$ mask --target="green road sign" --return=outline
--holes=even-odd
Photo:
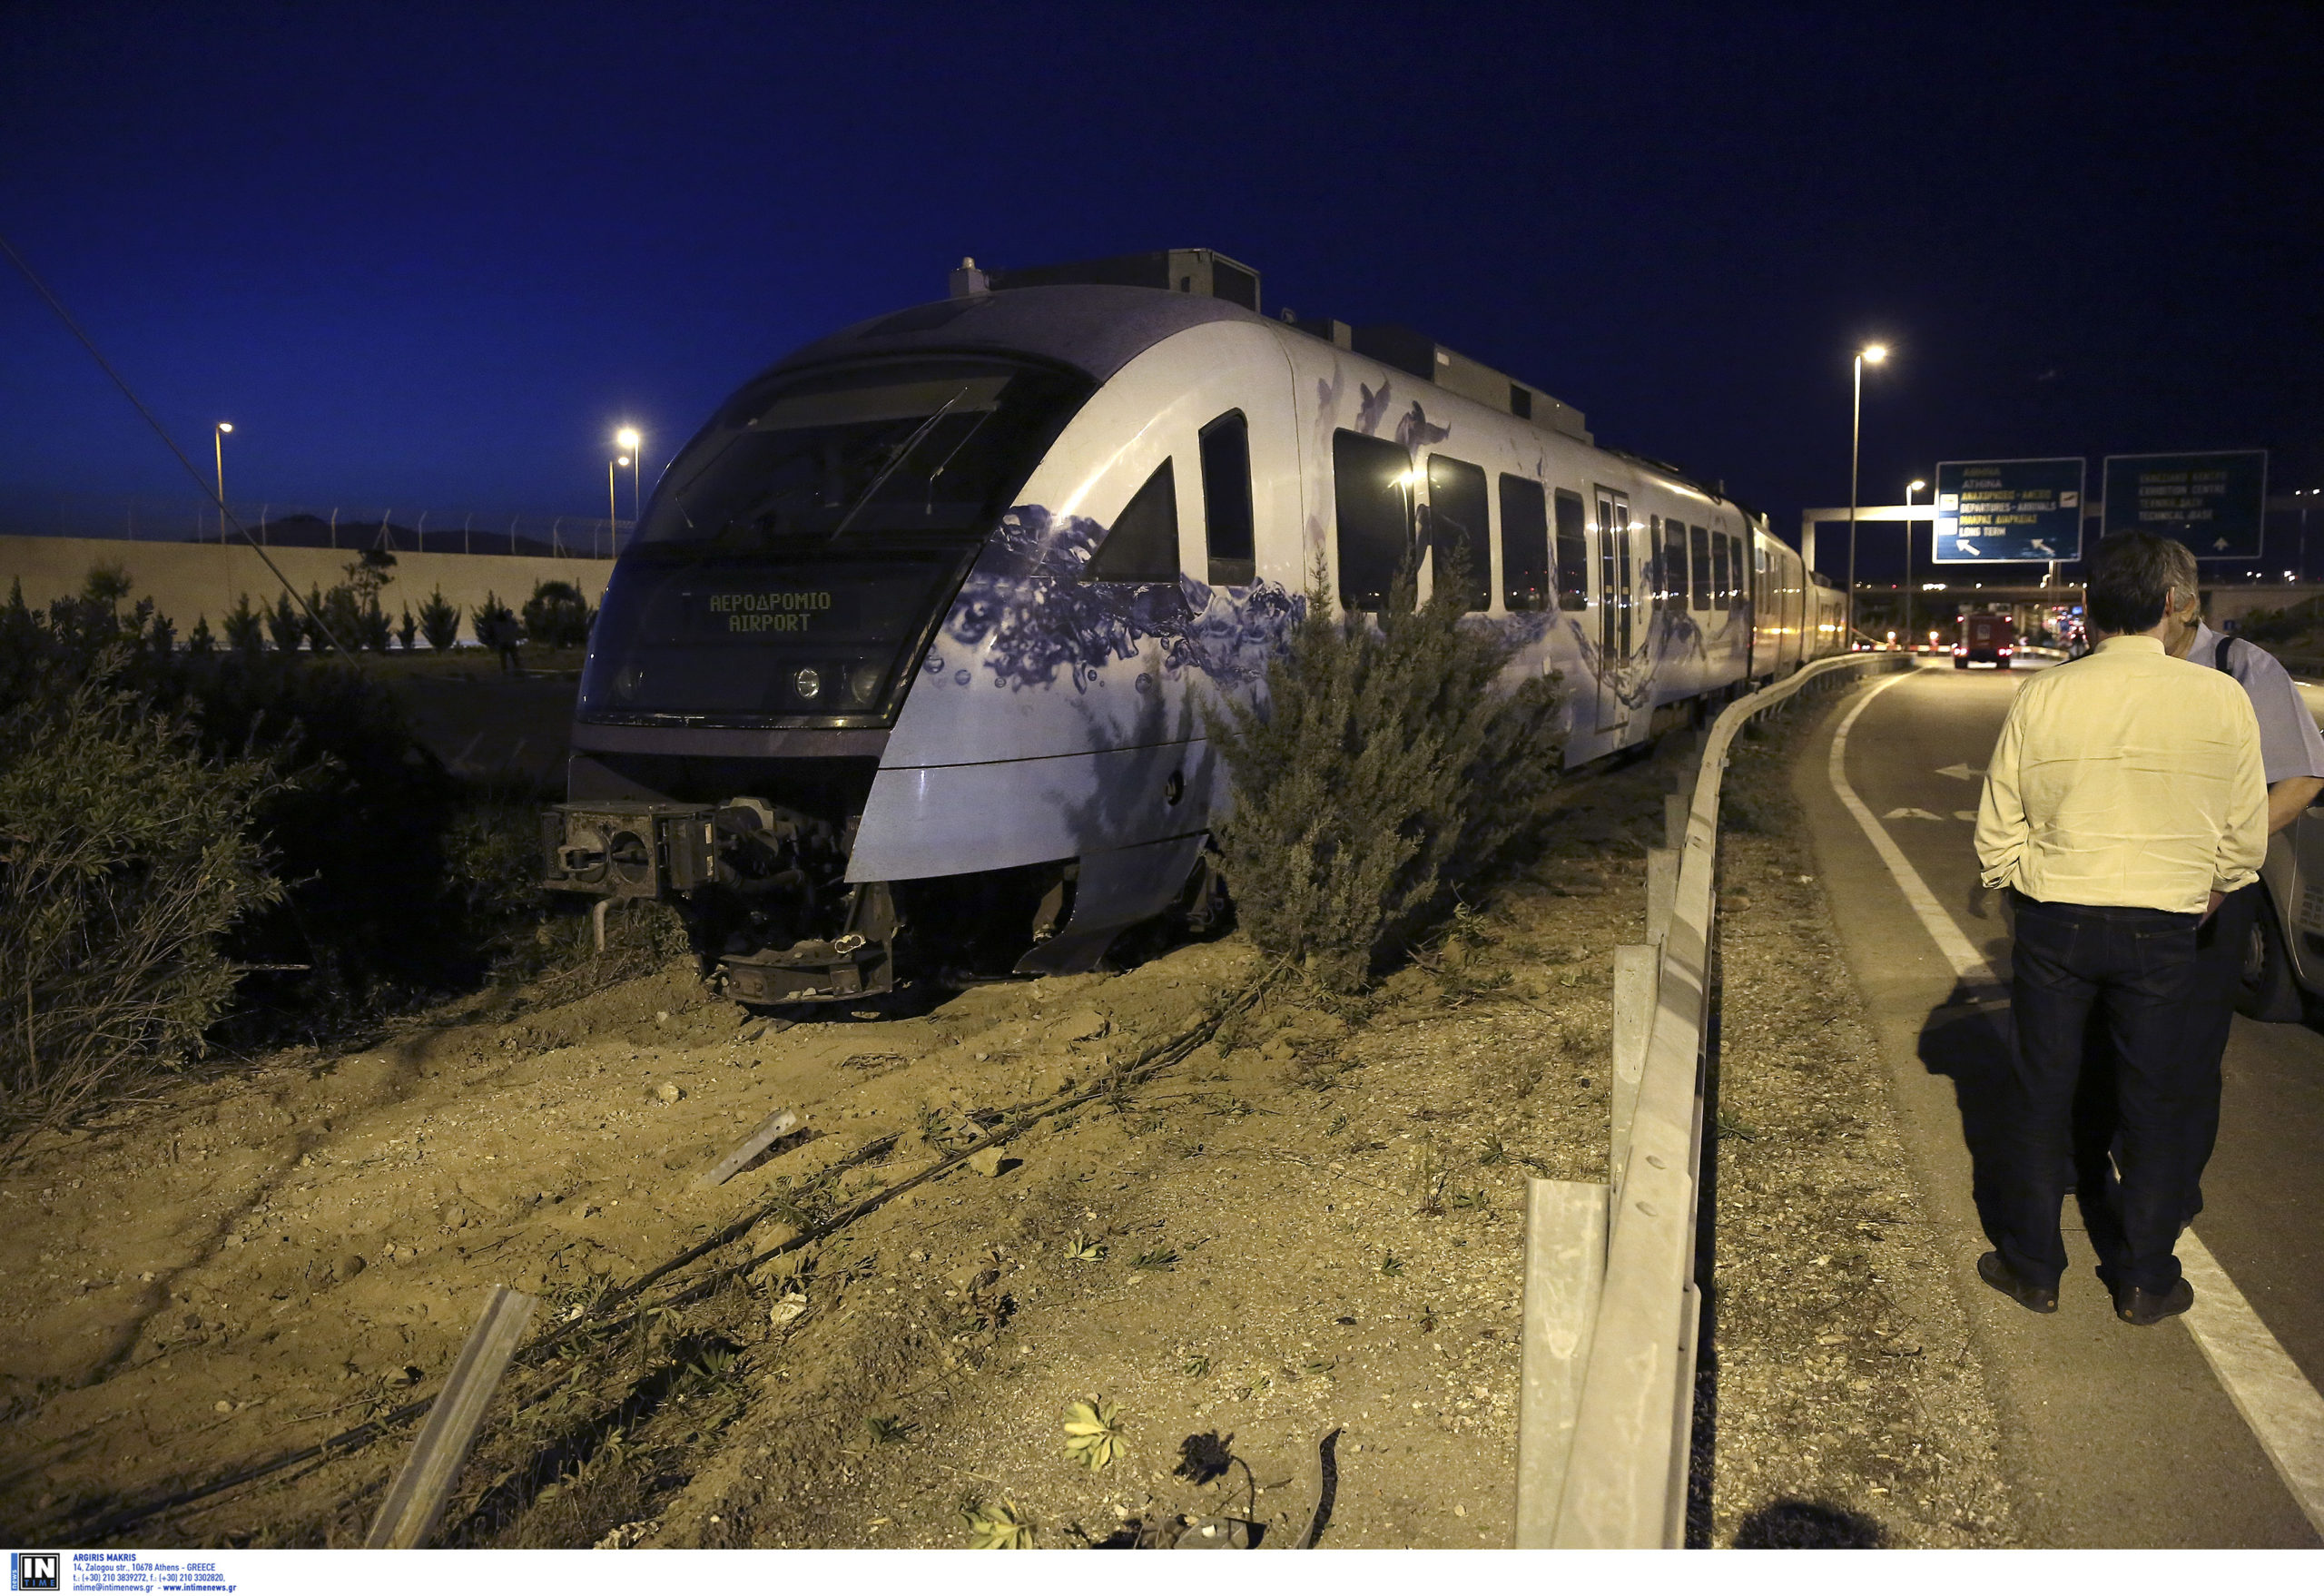
[[[2265,449],[2197,453],[2110,456],[2103,460],[2104,533],[2142,529],[2186,543],[2199,559],[2252,559],[2262,551],[2268,455]]]
[[[2076,559],[2080,557],[2085,462],[2079,458],[1937,463],[1934,530],[1934,559],[1940,563],[2040,562]]]

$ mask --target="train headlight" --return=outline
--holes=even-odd
[[[812,667],[801,668],[793,676],[793,685],[795,692],[801,699],[812,702],[819,696],[822,687],[822,682],[820,673]]]
[[[885,673],[884,667],[877,664],[858,665],[848,675],[848,687],[852,700],[862,704],[869,704],[876,701]]]

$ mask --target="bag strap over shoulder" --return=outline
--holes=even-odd
[[[2230,648],[2235,638],[2223,635],[2218,640],[2214,652],[2213,666],[2221,672],[2231,674],[2229,663]]]

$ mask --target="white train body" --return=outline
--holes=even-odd
[[[1840,645],[1834,594],[1805,579],[1797,556],[1738,507],[1664,467],[1593,446],[1560,405],[1561,427],[1537,423],[1222,300],[1136,288],[1063,286],[980,293],[876,320],[810,346],[752,385],[674,462],[610,587],[576,717],[568,805],[551,837],[554,884],[643,895],[648,885],[610,840],[624,816],[669,811],[649,888],[658,896],[773,892],[730,854],[780,815],[837,838],[821,926],[785,913],[724,914],[703,951],[745,998],[848,997],[893,979],[887,946],[900,926],[967,911],[970,878],[1018,882],[1012,903],[1040,893],[1020,970],[1085,968],[1123,928],[1166,910],[1189,881],[1229,786],[1205,732],[1203,704],[1257,692],[1318,571],[1339,605],[1371,609],[1399,557],[1465,536],[1485,623],[1518,640],[1512,674],[1557,673],[1566,685],[1567,761],[1579,764],[1640,744],[1704,702]],[[832,439],[889,427],[881,461],[907,461],[743,512],[718,462],[827,424]],[[1001,435],[1038,456],[994,467],[999,497],[939,527],[961,454]],[[907,581],[817,563],[893,546]],[[1443,552],[1421,559],[1423,584],[1436,580]]]

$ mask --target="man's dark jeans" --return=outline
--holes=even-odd
[[[2053,1288],[2066,1265],[2060,1220],[2066,1171],[2071,1167],[2074,1100],[2088,1035],[2097,1030],[2108,1039],[2114,1063],[2115,1157],[2122,1174],[2112,1224],[2093,1227],[2102,1277],[2112,1286],[2165,1292],[2180,1278],[2174,1244],[2190,1214],[2215,1121],[2216,1067],[2206,1077],[2198,1039],[2189,1034],[2207,1019],[2197,937],[2199,916],[2147,909],[2045,902],[2012,892],[2015,912],[2013,1003],[2016,1046],[1997,1246],[2022,1279]]]
[[[2197,933],[2198,990],[2185,1029],[2187,1085],[2194,1098],[2194,1111],[2186,1130],[2188,1154],[2194,1159],[2184,1223],[2191,1224],[2203,1207],[2199,1179],[2215,1147],[2221,1110],[2222,1058],[2229,1040],[2249,944],[2265,888],[2257,881],[2226,897],[2220,908],[2202,921]],[[2102,1019],[2094,1007],[2074,1108],[2075,1167],[2094,1242],[2103,1243],[2119,1229],[2119,1185],[2112,1160],[2119,1151],[2119,1118],[2116,1109],[2116,1069]]]

